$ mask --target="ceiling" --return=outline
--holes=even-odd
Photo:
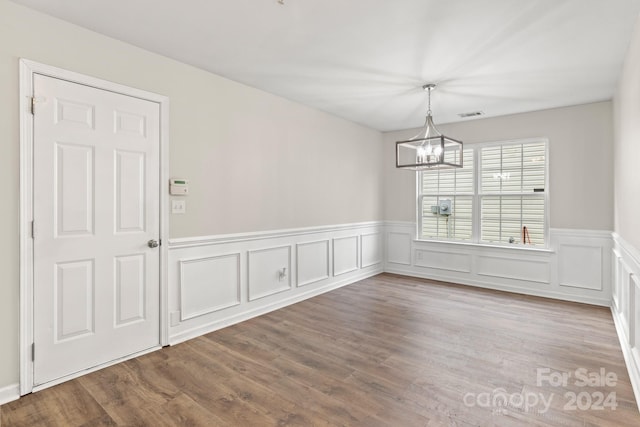
[[[18,3],[126,42],[266,91],[382,131],[422,126],[426,109],[426,94],[421,88],[424,83],[438,83],[431,100],[436,123],[460,121],[459,113],[483,111],[486,117],[558,107],[611,99],[640,9],[640,0],[403,0],[387,1],[353,0],[187,0],[175,1],[140,0],[12,0]]]

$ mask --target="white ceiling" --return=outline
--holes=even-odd
[[[386,131],[423,125],[427,97],[420,87],[427,82],[439,83],[432,101],[435,123],[460,121],[458,114],[482,109],[487,117],[611,99],[640,7],[640,0],[288,0],[281,4],[276,0],[12,0],[19,3],[109,36],[373,128]]]

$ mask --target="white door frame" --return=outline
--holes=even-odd
[[[160,345],[168,345],[168,244],[169,232],[167,187],[169,178],[169,98],[164,96],[39,63],[20,58],[20,218],[20,394],[24,395],[33,391],[33,370],[32,351],[34,318],[33,305],[33,270],[34,264],[31,225],[33,217],[33,117],[31,113],[32,103],[34,74],[39,74],[158,103],[160,107],[160,237],[162,243],[160,247]],[[92,370],[86,370],[75,376],[84,374]]]

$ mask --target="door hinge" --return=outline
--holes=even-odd
[[[46,102],[47,98],[45,97],[38,97],[34,96],[30,98],[31,103],[30,107],[30,111],[32,115],[35,115],[35,108],[37,103],[41,103]]]
[[[32,355],[32,361],[35,361],[35,343],[32,343],[31,349]]]
[[[31,221],[31,238],[34,239],[35,237],[35,222],[33,221]]]

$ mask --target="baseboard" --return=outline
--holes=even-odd
[[[325,286],[316,288],[307,292],[298,294],[294,296],[263,306],[205,324],[199,325],[198,327],[184,331],[170,337],[170,345],[174,345],[223,328],[242,322],[297,303],[322,294],[351,284],[364,279],[383,273],[382,268],[361,273],[357,275],[350,276],[348,279],[331,283]]]
[[[17,383],[0,388],[0,405],[2,405],[12,401],[14,401],[20,398],[19,384]]]

